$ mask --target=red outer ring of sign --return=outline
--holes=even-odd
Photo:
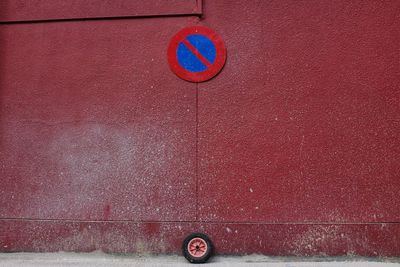
[[[171,70],[179,77],[185,80],[192,82],[201,82],[206,81],[212,78],[220,72],[224,65],[226,60],[226,49],[222,40],[215,32],[208,28],[203,26],[191,26],[183,29],[176,34],[172,37],[169,45],[167,54],[168,56],[168,60]],[[187,36],[192,34],[201,34],[207,37],[212,41],[216,48],[216,58],[213,64],[206,70],[202,72],[191,72],[183,68],[179,63],[177,58],[176,53],[178,46]]]

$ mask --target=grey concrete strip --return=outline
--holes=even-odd
[[[192,266],[183,257],[171,255],[161,256],[114,255],[106,254],[99,252],[92,253],[0,253],[0,267],[76,267],[134,267],[138,266],[149,267],[169,267]],[[344,266],[353,267],[399,267],[400,263],[396,262],[396,259],[388,260],[367,259],[341,258],[327,258],[325,262],[323,258],[312,259],[308,258],[279,258],[253,255],[240,257],[229,256],[223,257],[221,256],[212,258],[210,262],[200,266],[237,267],[263,266],[270,267],[340,267]]]

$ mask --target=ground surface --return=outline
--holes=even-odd
[[[40,267],[45,266],[64,267],[68,266],[81,267],[111,267],[158,266],[169,266],[173,267],[186,266],[191,266],[183,257],[177,256],[138,256],[116,255],[110,255],[98,252],[92,253],[16,253],[0,254],[0,267]],[[231,256],[227,257],[214,257],[210,262],[202,266],[215,266],[238,267],[257,266],[280,267],[338,267],[342,266],[361,267],[394,267],[400,266],[399,259],[378,259],[356,258],[286,258],[268,257],[255,255],[253,256],[235,257]],[[195,267],[200,265],[191,265]]]

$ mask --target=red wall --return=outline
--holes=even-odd
[[[0,251],[89,251],[97,249],[114,252],[177,252],[186,234],[199,231],[209,234],[219,253],[285,255],[335,255],[400,256],[400,164],[399,17],[400,5],[399,1],[210,1],[147,1],[145,6],[126,0],[113,1],[8,1],[0,3]],[[208,26],[215,30],[225,42],[228,53],[226,65],[220,74],[208,82],[196,84],[181,80],[169,70],[166,53],[170,38],[182,28],[197,24]]]

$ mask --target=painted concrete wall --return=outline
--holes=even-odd
[[[145,5],[132,1],[62,1],[8,1],[0,3],[0,251],[90,251],[98,249],[113,252],[179,252],[182,239],[191,232],[205,232],[212,238],[218,253],[240,254],[257,253],[272,255],[400,255],[400,152],[399,1],[394,1],[210,1],[146,1]],[[229,55],[224,68],[218,76],[204,83],[190,83],[176,77],[169,69],[166,55],[170,38],[181,29],[193,25],[205,25],[216,31],[224,41]]]

